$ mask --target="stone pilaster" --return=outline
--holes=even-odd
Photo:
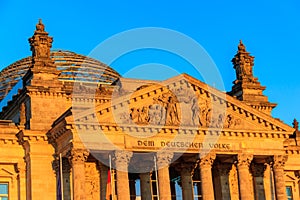
[[[16,167],[17,167],[16,171],[18,172],[18,178],[20,186],[20,193],[19,197],[20,199],[18,200],[25,200],[26,198],[26,164],[23,162],[19,162],[21,163],[18,163]]]
[[[182,194],[183,200],[188,200],[193,199],[194,196],[193,191],[193,182],[192,177],[193,171],[195,167],[195,163],[182,163],[180,167],[181,182],[182,186]]]
[[[247,154],[239,154],[238,157],[238,164],[237,162],[238,170],[239,189],[240,195],[240,199],[243,200],[252,200],[254,199],[253,194],[253,192],[249,191],[249,188],[252,188],[252,183],[250,180],[250,172],[249,167],[251,162],[253,158],[253,155]]]
[[[85,200],[85,175],[85,161],[86,161],[89,154],[90,153],[86,150],[82,149],[74,149],[70,151],[69,160],[71,164],[72,168],[73,182],[73,196],[74,200]]]
[[[116,151],[114,156],[116,156],[114,158],[116,170],[117,191],[117,196],[121,198],[123,200],[130,200],[130,192],[128,174],[128,165],[131,158],[133,154],[132,152],[124,151]]]
[[[140,183],[141,199],[143,200],[147,200],[152,199],[151,188],[151,176],[150,172],[145,172],[147,173],[140,173]]]
[[[216,157],[216,154],[212,153],[210,153],[200,159],[200,165],[199,163],[200,169],[201,178],[202,194],[203,200],[210,200],[214,199],[214,191],[212,175],[212,166],[214,161]]]
[[[160,200],[171,200],[171,193],[170,182],[169,169],[169,165],[173,157],[173,153],[171,152],[158,152],[157,155],[158,178],[158,186],[159,184],[158,192]]]
[[[275,185],[276,199],[279,200],[286,200],[287,198],[285,186],[284,173],[284,166],[287,159],[287,156],[281,155],[275,155],[273,159],[273,168]]]

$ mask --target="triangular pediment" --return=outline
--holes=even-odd
[[[234,130],[241,132],[244,131],[253,131],[260,135],[264,132],[273,132],[275,133],[284,132],[291,135],[294,129],[269,115],[259,111],[228,95],[186,74],[183,74],[163,81],[140,87],[133,92],[119,91],[113,94],[110,102],[104,103],[87,110],[78,112],[74,118],[76,122],[81,123],[87,122],[103,124],[113,124],[118,126],[129,125],[144,128],[160,126],[177,128],[175,127],[190,129],[212,129],[225,131]]]

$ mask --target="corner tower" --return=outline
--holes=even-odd
[[[64,97],[65,93],[63,89],[63,85],[61,81],[59,81],[59,72],[56,67],[54,60],[50,56],[50,51],[52,46],[53,38],[49,36],[45,30],[45,26],[40,19],[36,26],[33,36],[29,38],[30,48],[32,55],[31,57],[32,61],[28,71],[23,78],[23,83],[27,94],[25,104],[26,109],[26,129],[35,130],[48,130],[55,119],[67,109]],[[50,105],[46,107],[43,105]]]
[[[240,39],[237,53],[232,60],[233,66],[236,72],[236,79],[233,83],[232,90],[228,94],[235,97],[241,101],[242,101],[256,109],[257,109],[265,113],[270,114],[272,109],[277,105],[269,102],[267,96],[263,95],[263,91],[264,91],[266,87],[261,85],[257,78],[253,76],[254,57],[250,55],[250,53],[246,51],[246,48]]]

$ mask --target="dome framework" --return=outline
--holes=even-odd
[[[57,69],[60,73],[59,78],[60,81],[69,82],[85,82],[106,84],[110,84],[117,80],[120,76],[118,72],[113,69],[105,64],[95,59],[85,56],[70,51],[54,50],[56,51],[51,51],[50,56],[55,63]],[[2,70],[0,73],[0,100],[2,100],[8,93],[22,78],[26,73],[29,69],[32,64],[32,57],[30,56],[15,62]]]

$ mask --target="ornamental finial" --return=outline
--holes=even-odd
[[[44,32],[45,31],[45,27],[43,23],[42,24],[42,19],[39,19],[39,21],[37,25],[36,24],[36,29],[37,31],[41,31]]]
[[[297,129],[295,130],[298,131],[299,129],[299,124],[297,120],[295,119],[294,118],[292,125],[293,123],[293,128]]]
[[[239,42],[238,48],[238,52],[246,52],[246,48],[241,39]]]

